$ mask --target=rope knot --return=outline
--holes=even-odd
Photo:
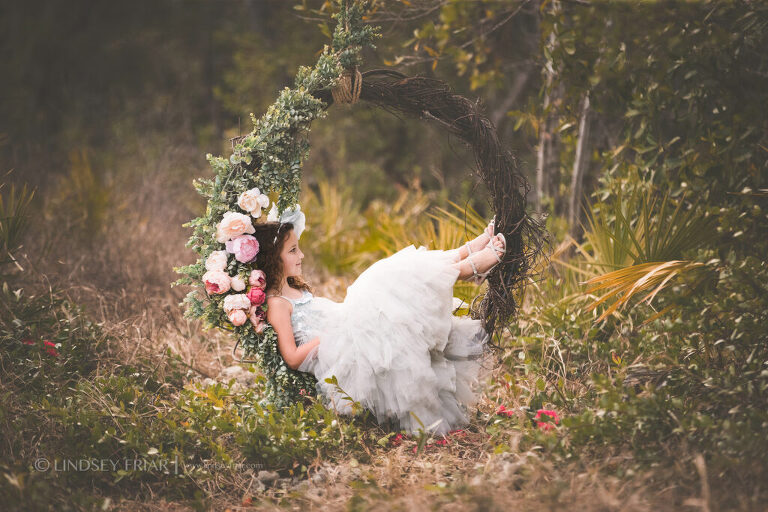
[[[354,69],[345,69],[341,75],[338,85],[332,88],[332,95],[335,103],[340,104],[354,104],[359,100],[362,83],[362,76],[356,65]]]

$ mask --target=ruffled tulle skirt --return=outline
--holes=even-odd
[[[415,433],[421,427],[439,435],[468,424],[469,408],[474,404],[485,373],[482,369],[488,338],[479,320],[453,316],[453,287],[460,272],[453,266],[456,251],[429,250],[412,245],[368,267],[348,289],[345,301],[338,303],[319,297],[313,299],[312,311],[320,344],[305,360],[299,369],[313,373],[318,378],[318,394],[332,407],[345,414],[351,413],[351,401],[344,399],[345,394],[374,413],[379,422],[394,421],[408,432]],[[335,375],[338,386],[324,382]]]

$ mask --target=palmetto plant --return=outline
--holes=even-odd
[[[308,251],[325,269],[334,274],[347,273],[355,268],[366,222],[359,205],[355,200],[351,188],[345,185],[343,181],[338,184],[333,184],[326,179],[318,180],[318,192],[309,190],[305,195],[302,207],[311,221],[302,239]]]
[[[688,207],[684,196],[673,203],[667,192],[658,202],[658,192],[648,186],[644,192],[637,186],[628,197],[624,197],[619,186],[612,202],[597,201],[593,212],[588,212],[584,245],[571,241],[587,266],[578,266],[560,259],[559,263],[587,277],[585,295],[603,292],[588,306],[588,312],[603,304],[610,304],[596,320],[601,321],[627,304],[640,293],[648,292],[640,301],[648,303],[677,276],[695,272],[703,268],[703,264],[683,259],[685,253],[699,247],[714,234],[714,217],[702,214],[695,204]]]

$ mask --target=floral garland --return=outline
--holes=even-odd
[[[315,395],[315,376],[289,369],[278,352],[276,332],[266,321],[265,287],[266,275],[254,264],[259,248],[253,223],[275,221],[288,208],[298,209],[302,163],[309,153],[309,144],[305,137],[313,120],[325,117],[327,104],[312,94],[336,86],[344,69],[351,69],[361,63],[360,51],[366,46],[374,47],[372,40],[380,35],[377,28],[363,24],[362,17],[368,5],[367,1],[341,2],[338,14],[332,15],[337,21],[331,47],[325,45],[315,67],[300,66],[295,79],[295,86],[281,91],[276,101],[259,120],[250,114],[255,128],[238,143],[229,159],[205,155],[215,173],[214,179],[198,179],[193,182],[196,189],[207,201],[206,214],[183,225],[194,229],[186,245],[199,254],[196,264],[174,268],[183,277],[173,284],[196,286],[184,299],[185,317],[202,319],[207,327],[216,327],[233,332],[237,336],[246,356],[255,356],[267,382],[265,401],[280,407],[296,402],[303,395]],[[266,218],[261,212],[272,205]]]

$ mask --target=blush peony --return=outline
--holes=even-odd
[[[252,286],[263,289],[266,287],[266,274],[261,270],[253,270],[249,277],[249,284]]]
[[[204,281],[206,291],[209,295],[226,293],[230,289],[231,283],[230,277],[222,270],[210,270],[203,275],[203,283]]]
[[[237,261],[244,263],[248,263],[254,260],[258,254],[259,250],[259,244],[257,239],[251,235],[241,235],[230,241],[226,241],[226,250],[229,252],[234,254]]]
[[[241,235],[246,234],[251,234],[255,232],[254,228],[249,217],[243,214],[229,211],[224,214],[222,221],[217,225],[216,238],[219,243],[224,243]]]
[[[225,297],[222,306],[225,312],[229,313],[231,311],[237,309],[248,310],[251,306],[249,298],[244,294],[232,294]]]
[[[218,270],[222,271],[226,268],[228,260],[227,251],[213,251],[206,260],[205,265],[206,270],[212,271],[213,270]]]
[[[233,309],[227,313],[227,317],[232,324],[236,326],[240,326],[244,324],[247,320],[247,316],[245,312],[241,309]]]

